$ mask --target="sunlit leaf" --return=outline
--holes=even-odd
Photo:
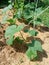
[[[26,25],[22,24],[18,26],[16,30],[18,32],[22,30],[25,26]]]
[[[9,5],[2,10],[2,13],[6,13],[8,10],[12,9],[12,5],[11,4]]]
[[[43,51],[42,46],[40,41],[36,40],[32,40],[32,43],[28,44],[28,47],[32,47],[37,51],[38,51],[42,52]]]
[[[15,22],[15,19],[8,19],[7,21],[11,24],[15,24],[16,20]]]
[[[17,27],[16,25],[12,25],[8,27],[7,28],[5,32],[5,38],[8,45],[11,45],[13,42],[14,38],[13,38],[15,33],[21,31],[24,27],[23,23],[22,25],[20,25]]]
[[[35,30],[30,30],[27,32],[31,35],[29,36],[35,36],[39,33]]]
[[[29,47],[27,51],[26,50],[26,54],[30,60],[35,59],[33,58],[37,57],[37,53],[35,49],[33,47]]]
[[[4,15],[6,16],[3,16],[1,24],[6,24],[7,23],[8,15]]]
[[[30,60],[31,60],[37,57],[37,51],[43,52],[42,45],[41,47],[41,42],[37,40],[33,40],[32,43],[27,44],[28,48],[28,51],[27,49],[26,54]]]

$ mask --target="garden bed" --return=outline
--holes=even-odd
[[[25,44],[21,44],[23,45],[17,43],[20,43],[15,41],[14,44],[15,42],[15,44],[11,46],[8,46],[6,43],[6,41],[4,37],[4,32],[6,28],[8,25],[6,24],[4,25],[0,25],[3,27],[1,28],[0,29],[0,65],[49,65],[49,28],[48,30],[44,28],[46,27],[43,28],[42,26],[41,30],[37,30],[39,33],[36,38],[42,42],[42,47],[44,51],[43,53],[39,53],[38,51],[38,57],[39,55],[38,59],[31,61],[29,60],[25,53],[26,49],[27,49]],[[32,36],[30,39],[29,36],[29,35],[23,32],[22,33],[23,35],[26,40],[26,42],[29,42],[32,38],[33,40]],[[24,23],[26,25],[24,22],[21,22],[17,21],[17,24],[21,24]],[[22,37],[21,36],[19,32],[15,35],[18,36]],[[0,20],[2,20],[2,15],[0,15]],[[31,29],[33,29],[31,25],[30,28]],[[9,14],[9,13],[8,12],[8,14]],[[11,17],[11,16],[10,15],[10,17]],[[23,41],[23,43],[24,43],[24,42]]]

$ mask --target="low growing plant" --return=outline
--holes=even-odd
[[[6,39],[6,42],[8,45],[12,45],[13,44],[13,42],[15,40],[14,35],[15,33],[20,32],[21,35],[22,35],[23,38],[23,35],[21,34],[21,30],[26,33],[29,33],[29,35],[34,37],[34,36],[37,36],[38,32],[35,30],[35,26],[41,26],[44,23],[41,21],[40,16],[42,14],[49,8],[49,6],[47,8],[44,8],[42,7],[41,6],[39,7],[39,4],[38,4],[39,3],[39,0],[33,0],[32,3],[31,0],[29,0],[27,1],[27,0],[11,0],[9,1],[10,4],[7,7],[5,7],[2,12],[3,14],[5,14],[4,18],[3,19],[1,23],[4,24],[8,22],[10,23],[10,26],[7,27],[5,31],[5,39]],[[30,43],[27,44],[28,49],[27,49],[26,54],[30,60],[31,60],[37,57],[38,55],[37,55],[37,51],[39,51],[39,52],[43,52],[42,46],[41,46],[41,42],[39,40],[36,40],[35,38]],[[29,26],[30,24],[33,24],[33,30],[30,30],[30,29],[25,29],[25,30],[23,30],[25,26],[26,27],[24,24],[18,25],[14,23],[16,22],[16,19],[21,20],[24,19],[28,23],[27,26]],[[13,18],[10,19],[8,19],[8,15],[6,15],[6,13],[8,10],[13,10]],[[24,38],[23,39],[24,39]],[[25,40],[24,41],[25,41]]]

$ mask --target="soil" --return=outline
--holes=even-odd
[[[36,60],[30,61],[26,55],[25,53],[27,48],[26,49],[26,45],[24,44],[20,45],[22,44],[18,44],[20,43],[15,41],[14,44],[15,45],[10,46],[9,47],[6,43],[5,37],[4,39],[4,34],[5,30],[8,25],[7,24],[3,25],[0,24],[2,27],[1,29],[0,27],[0,65],[49,65],[49,28],[47,31],[47,28],[43,27],[39,30],[38,29],[39,34],[37,35],[36,39],[40,40],[42,42],[43,52],[44,53],[39,53],[38,51],[38,59]],[[34,38],[30,37],[29,36],[29,35],[21,31],[23,35],[23,36],[26,40],[26,42],[28,42],[32,39]],[[20,36],[21,37],[20,33],[16,33],[18,34],[15,34],[15,36]],[[0,13],[0,22],[2,20],[2,16]],[[17,20],[17,24],[20,24],[24,22],[18,22]],[[12,13],[11,15],[8,16],[12,17]],[[29,28],[32,29],[32,27]],[[0,12],[2,11],[1,9]],[[24,43],[24,42],[23,41],[23,43]]]

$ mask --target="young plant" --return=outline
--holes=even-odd
[[[43,11],[44,13],[49,7],[49,5],[46,9],[42,10],[44,9],[42,7],[38,7],[38,5],[39,1],[37,0],[36,2],[36,0],[31,2],[31,0],[28,1],[24,0],[10,0],[9,3],[10,1],[10,5],[3,9],[2,13],[7,14],[5,13],[9,10],[13,10],[13,18],[12,19],[8,19],[8,15],[5,15],[1,23],[3,24],[4,22],[4,24],[8,22],[10,22],[10,26],[7,27],[5,31],[5,36],[6,42],[8,45],[12,45],[15,38],[14,35],[15,33],[20,32],[20,33],[22,36],[23,40],[25,41],[22,34],[21,34],[21,30],[26,33],[29,33],[29,35],[35,37],[33,36],[37,36],[38,33],[35,29],[36,24],[38,26],[39,26],[43,24],[40,18],[39,17],[42,13],[43,15]],[[41,42],[38,40],[37,40],[34,38],[30,43],[26,44],[28,48],[26,52],[26,54],[30,60],[31,60],[37,57],[38,55],[37,56],[37,51],[42,52],[43,52],[42,45],[41,47]],[[27,26],[30,26],[28,25],[33,24],[33,30],[27,29],[23,30],[23,28],[26,26],[24,24],[18,25],[15,24],[16,20],[17,19],[21,19],[19,20],[23,19],[27,22],[28,22]]]

